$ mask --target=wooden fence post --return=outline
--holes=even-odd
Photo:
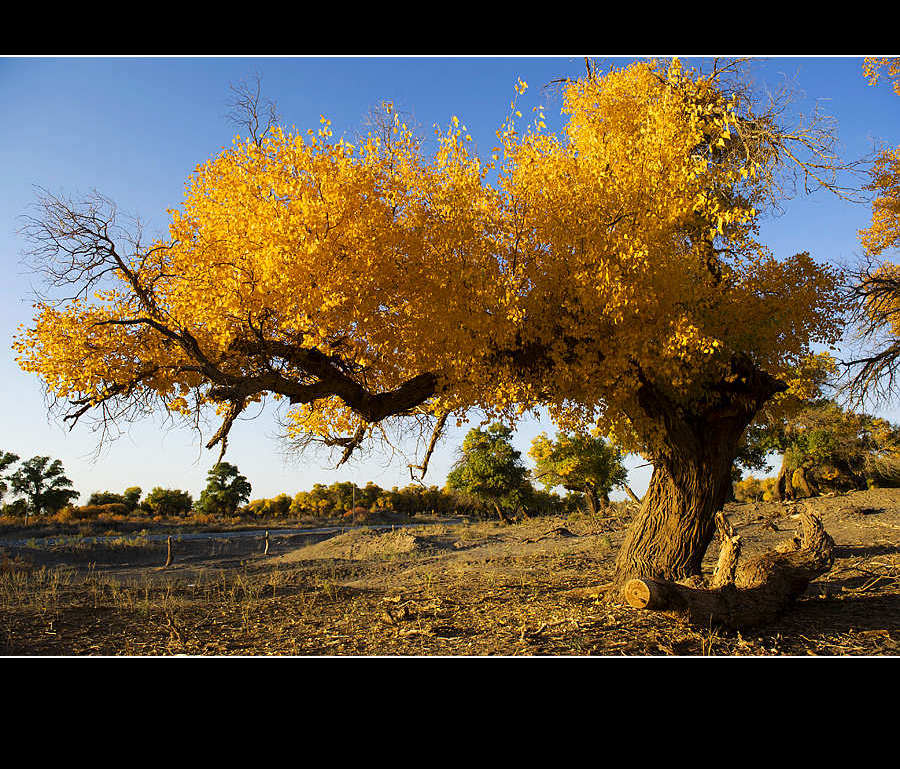
[[[167,557],[163,568],[170,566],[174,559],[172,545],[172,540],[171,536],[167,536]]]

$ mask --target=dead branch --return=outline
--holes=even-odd
[[[627,604],[635,608],[673,612],[686,618],[692,624],[706,626],[711,624],[737,628],[751,627],[769,623],[781,616],[805,591],[810,581],[829,570],[833,562],[834,543],[819,519],[806,507],[801,514],[803,536],[798,546],[793,542],[738,564],[739,544],[732,536],[725,536],[716,573],[709,588],[697,587],[661,579],[632,579],[624,587],[624,598]]]

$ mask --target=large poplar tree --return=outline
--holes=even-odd
[[[287,400],[291,434],[342,448],[344,458],[399,419],[443,424],[477,406],[493,417],[511,417],[543,404],[564,431],[590,424],[655,465],[648,491],[617,560],[617,581],[639,576],[679,579],[698,573],[730,481],[740,437],[763,404],[787,387],[785,379],[809,354],[813,343],[832,343],[840,333],[836,272],[805,253],[775,256],[757,237],[760,217],[780,202],[794,173],[806,184],[835,187],[833,134],[826,125],[782,125],[778,105],[759,104],[731,64],[697,72],[675,62],[641,61],[604,74],[595,69],[563,84],[564,130],[549,134],[541,110],[530,127],[519,125],[522,80],[491,157],[478,157],[460,120],[436,132],[437,149],[428,155],[422,142],[390,108],[376,130],[354,144],[334,139],[328,121],[304,135],[275,128],[235,142],[195,170],[165,239],[146,244],[118,229],[111,204],[98,196],[82,204],[46,194],[29,230],[33,251],[55,286],[69,288],[65,302],[44,301],[15,342],[22,368],[40,375],[68,421],[93,412],[109,427],[160,408],[190,418],[212,408],[222,424],[208,445],[224,444],[236,415],[268,395]]]

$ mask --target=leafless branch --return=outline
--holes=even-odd
[[[264,138],[280,122],[274,101],[268,100],[261,104],[261,76],[256,72],[249,81],[243,79],[236,85],[230,83],[230,89],[232,93],[231,110],[226,116],[231,122],[245,129],[256,145],[260,146]]]

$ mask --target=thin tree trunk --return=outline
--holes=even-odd
[[[628,484],[623,484],[623,488],[627,495],[635,504],[640,505],[642,504],[642,500],[639,498],[637,496]]]
[[[598,501],[595,489],[591,485],[586,485],[583,490],[583,492],[585,499],[588,513],[592,518],[597,514]]]
[[[783,456],[780,470],[775,483],[775,494],[776,498],[783,501],[793,499],[794,497],[794,490],[791,482],[792,472],[788,467],[785,457]]]

